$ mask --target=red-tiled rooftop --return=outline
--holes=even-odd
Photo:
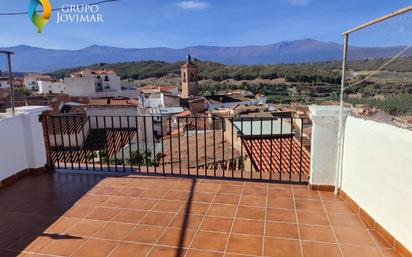
[[[220,163],[224,161],[230,161],[232,158],[232,148],[230,143],[222,137],[222,130],[216,130],[215,134],[209,131],[207,134],[192,134],[189,131],[189,136],[187,136],[187,132],[182,129],[180,131],[180,138],[177,133],[173,135],[170,143],[170,138],[164,138],[164,147],[165,163],[168,164],[173,163],[173,166],[182,166],[183,169],[187,168],[189,163],[189,167],[193,168],[197,166],[204,166],[205,164],[212,166],[214,161]],[[235,149],[233,149],[233,158],[236,159],[240,157],[240,153]],[[196,163],[196,153],[195,148],[197,148],[197,156],[198,160]],[[179,151],[181,159],[179,164]]]
[[[65,145],[65,148],[59,147],[52,147],[51,155],[53,162],[68,163],[88,163],[92,162],[91,157],[94,151],[102,151],[106,154],[100,158],[106,158],[107,156],[110,158],[114,157],[120,150],[132,140],[136,133],[135,129],[109,129],[105,130],[103,129],[92,129],[86,139],[86,141],[81,148],[76,148],[76,142],[72,142],[71,148],[69,145]]]
[[[0,191],[0,257],[7,257],[56,257],[60,256],[85,257],[255,257],[399,257],[401,256],[373,231],[369,229],[345,203],[332,194],[308,191],[305,186],[298,186],[262,183],[181,178],[127,176],[123,177],[105,177],[101,175],[87,175],[63,173],[56,173],[27,177]]]
[[[308,176],[310,171],[310,154],[295,137],[291,138],[283,138],[261,139],[244,139],[243,142],[248,153],[251,155],[253,164],[256,170],[264,172],[269,172],[286,174],[290,173],[296,175],[302,174],[303,177]]]

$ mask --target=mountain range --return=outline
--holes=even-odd
[[[334,42],[323,42],[311,39],[302,39],[304,40],[285,41],[268,45],[262,45],[235,47],[203,46],[196,46],[178,49],[164,47],[148,48],[123,48],[94,45],[78,50],[58,50],[41,48],[24,45],[0,48],[0,49],[14,52],[13,61],[13,70],[20,72],[48,72],[61,69],[89,65],[97,63],[111,63],[126,62],[148,60],[159,60],[167,62],[173,62],[185,59],[189,50],[192,56],[198,59],[208,61],[213,61],[225,64],[246,64],[244,65],[259,64],[302,63],[323,61],[340,60],[342,57],[342,45]],[[402,50],[403,46],[387,47],[361,47],[351,46],[349,50],[349,58],[354,60],[380,58],[384,58],[392,56]],[[412,51],[408,51],[405,55],[412,56]]]

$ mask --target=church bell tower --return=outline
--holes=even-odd
[[[187,98],[194,97],[198,95],[198,68],[192,61],[190,54],[188,54],[187,62],[183,65],[181,67],[181,72],[182,94],[182,98]]]

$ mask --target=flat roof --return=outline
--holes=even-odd
[[[288,135],[292,134],[291,127],[290,119],[254,119],[247,118],[240,120],[234,120],[233,124],[242,134],[244,136],[269,136],[284,135]]]

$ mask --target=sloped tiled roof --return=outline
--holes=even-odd
[[[78,134],[81,132],[85,125],[88,120],[88,118],[84,115],[75,115],[73,116],[51,116],[47,121],[48,129],[50,133],[54,135],[54,134],[58,135],[63,134]]]
[[[222,130],[216,130],[215,133],[210,132],[203,134],[192,134],[187,135],[185,131],[181,131],[179,139],[177,134],[170,138],[164,139],[164,147],[165,145],[164,153],[165,163],[169,165],[172,161],[173,166],[179,166],[179,149],[180,151],[180,157],[181,167],[186,168],[189,164],[189,167],[196,167],[196,165],[201,166],[207,163],[209,164],[215,162],[230,161],[232,157],[232,149],[231,145],[222,135]],[[233,148],[233,158],[239,158],[240,154],[237,150]],[[196,159],[196,148],[197,150],[197,162]],[[179,141],[180,143],[180,150],[179,147]]]
[[[309,175],[310,165],[310,155],[304,146],[301,151],[301,143],[294,137],[292,138],[282,138],[260,139],[243,139],[243,142],[247,151],[251,157],[254,166],[256,170],[264,172],[272,172],[276,173],[289,174],[291,169],[292,174],[300,174],[301,170],[303,175]],[[302,166],[300,164],[302,159]]]
[[[94,152],[99,150],[106,151],[110,159],[125,146],[134,137],[136,133],[135,129],[92,129],[89,134],[82,148],[76,148],[75,143],[76,142],[72,142],[72,147],[66,146],[64,148],[60,147],[52,147],[51,155],[54,162],[65,162],[69,163],[71,162],[75,163],[82,162],[82,163],[91,162],[90,157]],[[106,158],[106,156],[101,156],[102,159]]]

